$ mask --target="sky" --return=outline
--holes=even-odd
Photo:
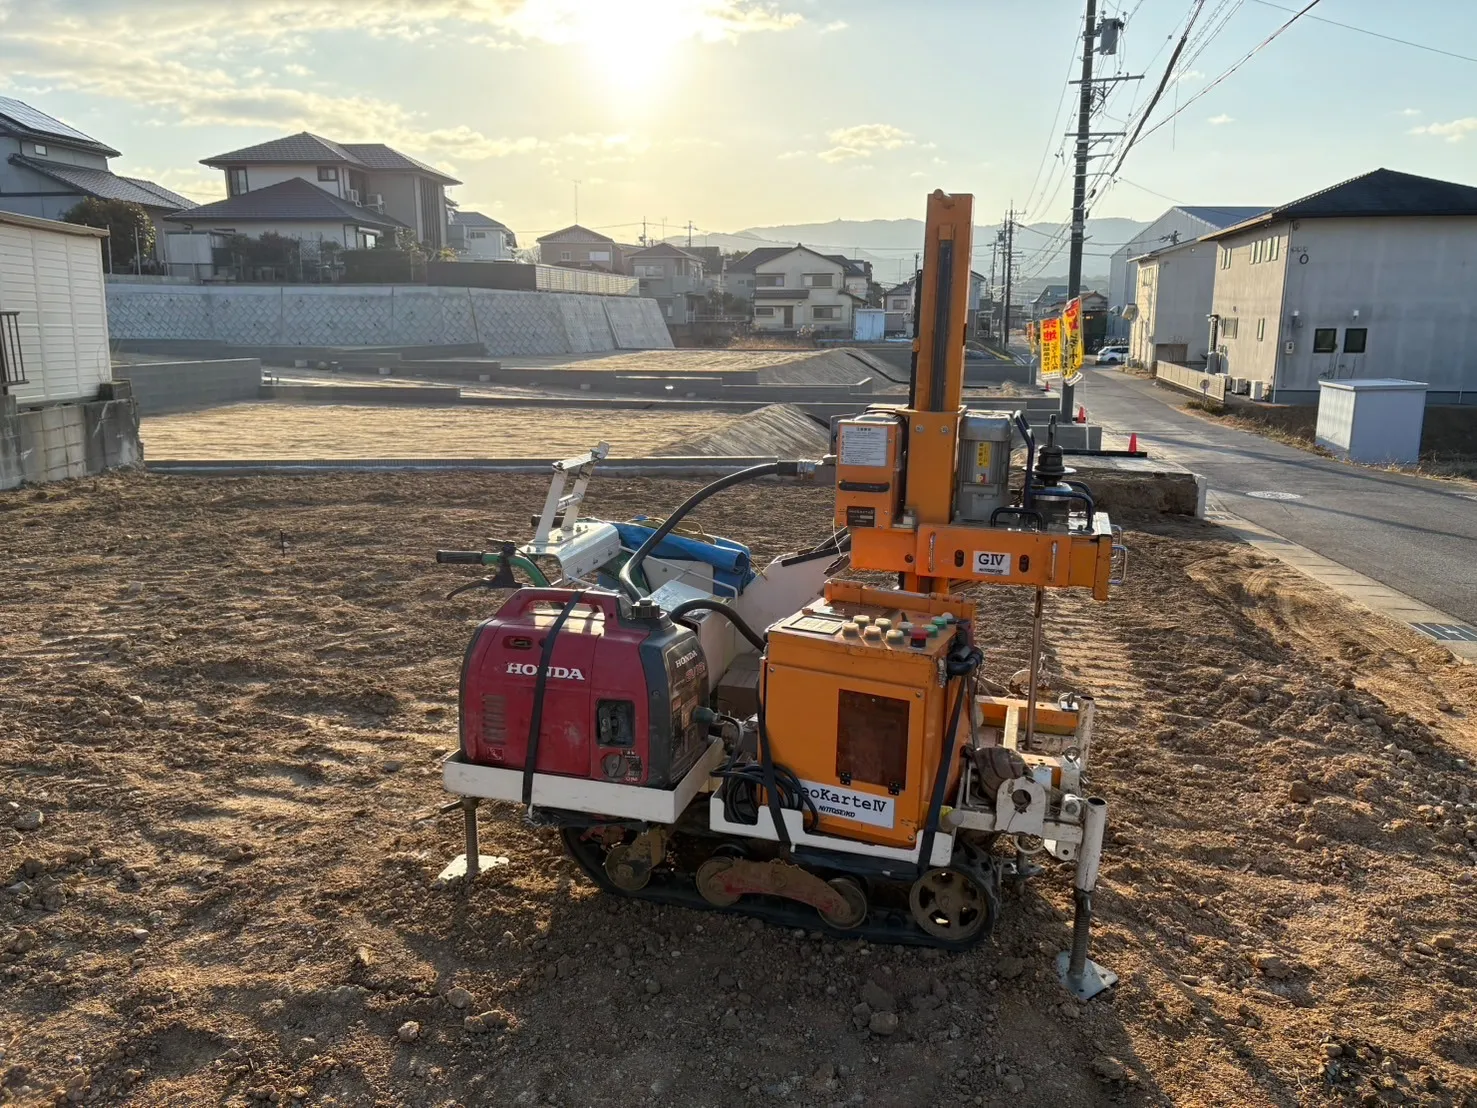
[[[305,129],[339,141],[384,141],[461,179],[452,198],[509,224],[526,241],[575,219],[623,241],[686,229],[726,231],[780,223],[920,217],[931,189],[975,193],[977,223],[993,223],[1012,204],[1032,221],[1066,219],[1072,193],[1058,152],[1077,109],[1062,102],[1081,36],[1082,0],[198,0],[0,0],[0,89],[124,151],[113,170],[150,178],[202,201],[224,195],[223,179],[198,159]],[[1132,147],[1117,178],[1097,178],[1091,214],[1151,220],[1171,204],[1279,204],[1379,166],[1477,184],[1477,63],[1392,43],[1305,18],[1207,93],[1210,83],[1290,16],[1263,0],[1203,0],[1198,29],[1220,31],[1190,45],[1149,126],[1199,94],[1179,115]],[[1128,19],[1119,55],[1100,60],[1100,72],[1149,75],[1117,85],[1096,126],[1118,132],[1154,90],[1194,0],[1103,0],[1101,6]],[[1446,0],[1322,0],[1311,14],[1477,57],[1477,6]]]

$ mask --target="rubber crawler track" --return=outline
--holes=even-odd
[[[929,947],[957,953],[976,947],[990,936],[999,913],[998,899],[993,899],[990,919],[977,935],[965,942],[949,942],[931,936],[917,925],[910,913],[872,906],[861,926],[841,931],[826,924],[812,907],[779,898],[753,895],[743,897],[731,907],[718,907],[705,900],[697,890],[693,874],[661,868],[654,872],[647,887],[633,893],[617,887],[604,871],[604,853],[598,844],[581,838],[586,826],[562,825],[560,830],[568,853],[597,887],[610,895],[697,910],[755,918],[776,926],[820,932],[835,940],[866,939],[869,943]]]

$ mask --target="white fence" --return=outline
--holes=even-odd
[[[1155,373],[1158,379],[1174,385],[1188,392],[1201,396],[1222,404],[1227,388],[1228,377],[1223,374],[1212,374],[1169,362],[1161,360],[1156,363]]]

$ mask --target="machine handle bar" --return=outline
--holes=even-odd
[[[521,588],[505,603],[504,612],[511,616],[520,615],[536,605],[543,604],[556,608],[563,608],[574,593],[567,588]],[[604,590],[581,590],[579,606],[602,612],[608,620],[615,621],[620,616],[620,598],[616,593]]]
[[[501,554],[473,551],[451,550],[438,550],[435,554],[436,562],[442,564],[460,564],[481,565],[488,564],[489,559],[497,560]]]

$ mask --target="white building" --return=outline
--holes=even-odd
[[[517,243],[515,235],[506,225],[479,212],[464,210],[450,211],[447,244],[458,253],[460,259],[470,261],[494,261],[513,260]]]
[[[136,409],[131,400],[114,400],[106,391],[112,379],[101,243],[107,231],[0,211],[0,489],[33,482],[72,478],[140,460]]]
[[[865,297],[849,289],[847,260],[824,255],[798,244],[795,248],[777,250],[753,267],[753,325],[756,331],[792,331],[805,328],[820,332],[852,333],[854,308],[865,304]]]
[[[1205,363],[1210,349],[1210,315],[1212,306],[1219,252],[1213,243],[1192,240],[1160,249],[1132,259],[1137,272],[1137,290],[1133,300],[1137,313],[1131,325],[1130,358],[1134,363],[1151,369],[1161,360],[1183,365]]]
[[[1134,303],[1138,287],[1137,258],[1168,247],[1172,247],[1249,219],[1267,210],[1267,205],[1257,206],[1177,206],[1169,209],[1126,243],[1116,249],[1110,260],[1109,286],[1105,291],[1108,303],[1108,338],[1121,340],[1130,337],[1130,325],[1124,318],[1123,308]]]
[[[1271,398],[1284,403],[1315,403],[1321,379],[1400,378],[1428,383],[1430,404],[1477,402],[1477,188],[1380,168],[1206,237],[1219,248],[1211,321],[1223,370],[1231,376],[1264,382]]]

